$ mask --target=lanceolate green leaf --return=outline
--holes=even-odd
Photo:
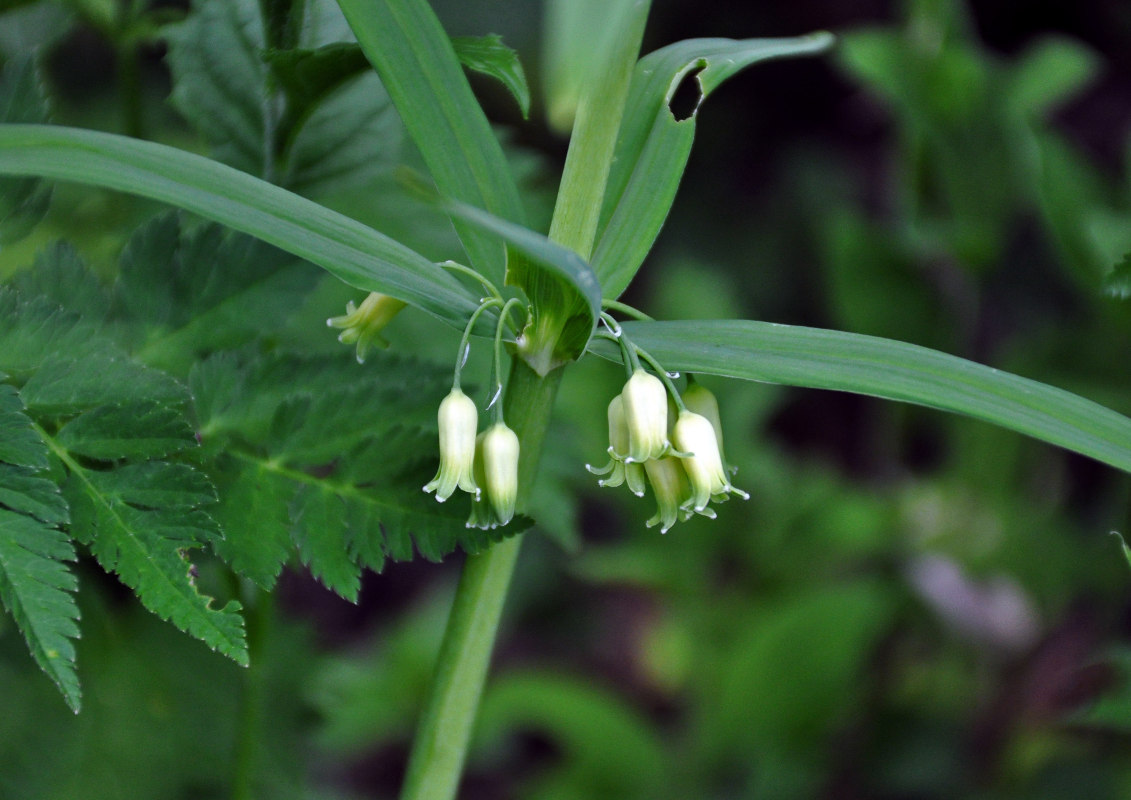
[[[492,34],[481,37],[453,37],[451,41],[455,52],[460,62],[468,69],[497,79],[504,85],[518,103],[524,119],[528,117],[531,97],[525,74],[516,52],[502,43],[502,37],[496,34]]]
[[[442,193],[519,223],[523,216],[517,190],[501,148],[472,92],[449,39],[426,0],[338,0],[341,7],[362,48],[379,75]],[[496,283],[502,283],[505,251],[494,238],[457,222],[456,228],[473,265]]]
[[[536,274],[550,277],[564,295],[560,304],[553,308],[563,318],[582,318],[581,332],[577,341],[558,343],[562,349],[572,350],[571,357],[584,350],[601,310],[601,288],[590,266],[573,251],[525,227],[506,221],[472,206],[452,200],[439,200],[439,204],[448,214],[504,241],[528,264],[536,268]]]
[[[1131,418],[1057,388],[919,346],[864,335],[752,321],[692,321],[686,322],[629,322],[623,328],[631,340],[657,358],[664,368],[804,387],[839,390],[912,403],[971,416],[1074,451],[1131,473]],[[612,357],[615,348],[601,349]]]
[[[645,258],[668,214],[691,150],[699,105],[720,84],[745,67],[766,59],[814,54],[828,48],[834,40],[830,34],[818,33],[803,37],[779,39],[699,39],[683,41],[664,48],[641,59],[634,74],[599,223],[599,237],[591,263],[602,285],[605,297],[614,299],[623,292]],[[696,101],[685,110],[669,108],[678,88],[687,80],[696,80]],[[688,115],[679,120],[673,111],[681,111]]]
[[[202,157],[163,145],[110,134],[54,126],[0,125],[0,174],[34,175],[95,185],[147,197],[185,209],[261,239],[320,266],[352,286],[369,291],[381,291],[415,305],[452,324],[460,327],[477,305],[476,298],[445,271],[421,255],[355,220],[246,174]]]

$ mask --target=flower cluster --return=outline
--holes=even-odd
[[[674,413],[669,409],[668,390],[660,379],[637,367],[619,395],[610,402],[608,410],[610,462],[603,468],[586,467],[596,475],[608,475],[598,485],[614,487],[626,483],[634,494],[643,497],[646,479],[656,496],[658,511],[647,523],[648,527],[659,525],[664,534],[677,522],[698,514],[714,519],[716,515],[708,503],[725,501],[732,494],[748,499],[749,495],[731,484],[724,460],[717,402],[710,392],[698,384],[692,384],[677,402]]]
[[[514,516],[517,497],[518,478],[519,442],[517,435],[501,419],[477,436],[478,414],[474,402],[456,386],[441,403],[438,414],[440,465],[435,477],[423,487],[424,492],[434,493],[438,502],[445,502],[458,488],[473,495],[472,510],[466,526],[486,529],[506,525]]]

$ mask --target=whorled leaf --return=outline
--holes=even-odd
[[[460,328],[477,305],[475,296],[441,268],[410,249],[360,223],[299,196],[208,159],[162,145],[109,134],[52,126],[0,125],[0,174],[36,175],[91,184],[152,198],[190,211],[256,237],[318,265],[356,288],[384,293],[413,304]]]
[[[624,291],[646,257],[668,214],[685,167],[694,138],[697,112],[703,100],[727,79],[748,66],[767,59],[808,55],[823,51],[832,44],[833,37],[825,32],[796,38],[733,40],[727,39],[696,39],[679,42],[647,55],[637,64],[617,142],[617,147],[601,213],[597,241],[591,262],[606,298],[615,299]],[[693,80],[695,99],[685,110],[671,107],[678,89]]]
[[[1125,471],[1131,471],[1131,419],[1069,392],[957,357],[907,343],[858,334],[744,320],[630,323],[623,324],[624,334],[658,360],[665,369],[717,375],[787,385],[845,391],[902,401],[974,417],[1086,455]],[[602,341],[595,351],[616,359],[615,345]]]
[[[498,142],[463,73],[453,46],[426,0],[338,0],[364,54],[374,66],[441,192],[508,220],[522,223],[523,211],[516,186]],[[495,238],[457,221],[456,228],[472,266],[497,284],[503,283],[504,251]]]

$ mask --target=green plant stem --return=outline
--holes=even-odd
[[[417,731],[401,796],[402,800],[448,800],[455,797],[510,580],[521,545],[522,536],[513,536],[480,554],[467,557],[447,625],[426,705]],[[507,420],[520,439],[518,510],[526,509],[553,403],[560,381],[561,369],[542,379],[519,359],[514,358],[506,396]]]
[[[257,586],[232,573],[234,586],[246,610],[249,662],[249,666],[241,675],[233,777],[231,796],[234,800],[252,800],[256,797],[255,782],[260,744],[264,735],[262,721],[265,690],[265,670],[264,645],[273,614],[273,593],[261,591]]]
[[[579,104],[549,234],[550,239],[572,249],[587,260],[591,255],[624,106],[639,50],[650,1],[640,0],[626,15],[620,35],[614,37],[615,46],[592,72],[592,82],[586,89]]]
[[[144,138],[144,132],[140,57],[137,42],[128,37],[118,48],[116,54],[121,113],[122,117],[122,131],[125,135],[135,138]]]
[[[500,618],[522,538],[515,535],[481,554],[467,557],[444,637],[430,691],[411,752],[401,800],[450,800],[455,797]],[[650,1],[638,0],[613,51],[604,62],[603,79],[591,85],[579,108],[549,236],[588,260],[591,253],[628,88],[638,52]],[[544,439],[563,370],[559,367],[540,377],[522,358],[513,358],[506,396],[506,420],[520,440],[518,512],[525,511],[540,458]]]

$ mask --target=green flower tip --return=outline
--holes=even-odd
[[[345,344],[356,344],[356,355],[359,363],[363,363],[372,347],[386,348],[389,343],[379,334],[405,306],[405,302],[377,292],[371,292],[357,308],[351,300],[347,304],[345,315],[327,319],[327,326],[342,329],[338,339]]]
[[[435,492],[437,501],[444,502],[452,495],[457,487],[479,498],[481,491],[475,478],[474,469],[478,415],[474,402],[458,388],[453,388],[447,397],[441,402],[438,413],[440,465],[435,478],[423,487],[424,492]]]
[[[518,489],[518,469],[520,446],[517,435],[501,420],[476,437],[474,470],[476,478],[484,493],[473,501],[471,513],[466,525],[470,528],[495,528],[508,524],[514,516]]]

